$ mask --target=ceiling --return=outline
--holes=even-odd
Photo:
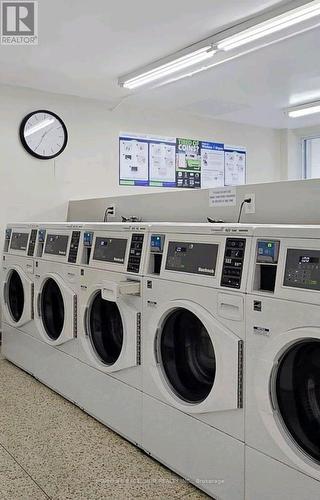
[[[0,46],[0,83],[27,87],[54,92],[104,100],[111,106],[117,105],[129,93],[117,85],[118,77],[211,35],[223,26],[235,23],[279,2],[272,0],[200,0],[196,2],[189,0],[162,0],[160,8],[156,9],[153,2],[141,0],[121,2],[70,0],[40,0],[39,5],[39,45],[31,47],[16,47]],[[320,58],[313,56],[320,51],[320,27],[308,32],[251,53],[202,73],[160,88],[140,91],[129,98],[133,105],[181,110],[203,116],[258,125],[283,128],[295,126],[308,126],[316,123],[317,117],[288,122],[282,108],[307,100],[320,99]]]

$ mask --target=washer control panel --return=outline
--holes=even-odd
[[[36,242],[37,236],[37,231],[36,229],[32,229],[31,232],[29,242],[27,255],[31,257],[33,257],[35,249]]]
[[[29,233],[18,232],[14,232],[12,233],[10,249],[15,250],[23,251],[27,252],[27,246],[29,238]]]
[[[284,281],[283,286],[314,290],[320,290],[320,250],[289,249],[288,248],[286,261]]]
[[[129,272],[139,273],[142,254],[143,245],[144,239],[144,235],[142,234],[133,234],[132,236],[130,249],[127,270]]]
[[[218,244],[174,241],[169,241],[168,247],[166,264],[165,269],[169,271],[182,272],[186,273],[203,275],[212,277],[215,276],[217,259],[219,246]]]
[[[66,235],[56,234],[48,234],[46,240],[44,253],[47,254],[59,256],[66,256],[67,254],[67,250],[69,238],[70,237]]]
[[[241,280],[244,260],[245,252],[246,240],[239,238],[227,238],[226,243],[223,266],[221,282],[221,286],[231,288],[240,289],[241,285]]]
[[[78,252],[80,239],[80,231],[73,231],[72,234],[69,252],[68,258],[68,262],[71,263],[76,263],[77,259]]]

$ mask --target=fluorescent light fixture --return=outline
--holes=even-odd
[[[301,117],[315,114],[320,113],[320,101],[310,103],[298,106],[294,108],[291,108],[287,110],[288,116],[291,118],[297,118]]]
[[[129,89],[134,89],[143,85],[150,83],[167,76],[184,69],[210,58],[217,52],[211,45],[209,45],[178,58],[168,63],[160,65],[149,71],[144,72],[136,76],[120,83],[122,86]]]
[[[27,137],[45,128],[54,123],[55,119],[53,118],[49,119],[46,119],[33,126],[26,130],[25,135],[25,137]]]
[[[242,46],[269,35],[290,27],[307,20],[320,15],[320,0],[314,0],[300,7],[288,11],[280,15],[274,17],[266,21],[257,24],[251,27],[224,39],[217,43],[217,47],[219,50],[228,51]]]

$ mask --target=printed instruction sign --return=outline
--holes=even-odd
[[[120,141],[120,184],[129,185],[148,185],[149,180],[148,163],[148,143],[142,139],[128,138],[123,138]]]
[[[175,187],[175,144],[173,143],[162,141],[156,142],[154,141],[149,143],[149,185],[156,187]]]
[[[224,186],[225,168],[225,159],[224,146],[223,144],[208,142],[201,142],[201,188],[210,188],[214,186],[221,187],[219,186]]]
[[[119,137],[119,185],[132,186],[169,187],[195,189],[200,188],[213,188],[246,184],[246,148],[226,145],[221,143],[184,138],[161,137],[149,135],[121,133]]]
[[[209,207],[221,207],[236,206],[236,187],[224,187],[222,188],[211,189],[209,192]]]
[[[229,146],[225,146],[225,186],[234,185],[241,185],[245,184],[246,178],[246,152],[244,149],[236,148]]]

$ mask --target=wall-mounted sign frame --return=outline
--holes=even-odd
[[[183,138],[162,137],[149,135],[121,133],[119,137],[119,184],[125,186],[138,186],[187,188],[191,189],[202,188],[210,188],[246,184],[246,149],[242,147],[236,147],[214,142]]]

